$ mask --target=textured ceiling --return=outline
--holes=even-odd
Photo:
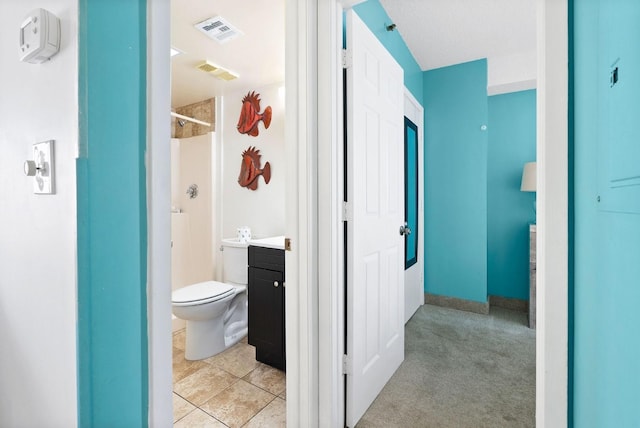
[[[483,58],[500,57],[536,50],[536,0],[380,0],[380,2],[402,36],[416,60],[423,70],[427,70]]]
[[[172,59],[172,107],[177,107],[250,87],[255,88],[284,81],[284,0],[171,0],[171,44],[184,53]],[[535,35],[536,13],[535,0],[379,0],[395,24],[422,69],[426,70],[482,58],[501,57],[535,50]],[[222,45],[201,33],[193,25],[215,15],[220,15],[245,34]],[[239,74],[239,78],[228,83],[194,68],[205,59]]]

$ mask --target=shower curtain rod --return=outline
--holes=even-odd
[[[211,123],[206,122],[193,118],[183,115],[173,112],[171,112],[171,116],[181,119],[182,119],[199,124],[206,126],[211,127]]]

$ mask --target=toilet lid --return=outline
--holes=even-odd
[[[224,298],[234,293],[234,289],[233,285],[223,283],[215,281],[208,281],[204,282],[198,283],[175,290],[172,294],[172,302],[180,304],[197,302],[205,300],[210,302]]]

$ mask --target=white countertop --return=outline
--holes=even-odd
[[[252,239],[249,241],[249,245],[257,246],[276,249],[280,249],[284,250],[284,246],[285,236],[276,236],[272,237],[257,239]]]

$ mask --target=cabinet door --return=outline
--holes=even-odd
[[[284,294],[283,284],[284,276],[282,272],[274,271],[253,267],[249,267],[248,308],[249,335],[248,340],[250,344],[256,347],[256,356],[258,360],[284,370]]]

